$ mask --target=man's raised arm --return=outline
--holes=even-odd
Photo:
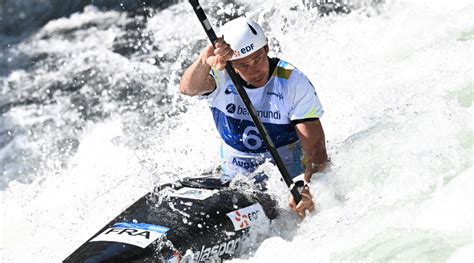
[[[194,63],[185,70],[180,82],[180,92],[185,95],[193,96],[200,95],[211,92],[217,87],[214,78],[209,74],[211,67],[215,67],[218,70],[223,70],[227,62],[232,56],[233,52],[229,45],[220,38],[216,43],[216,49],[210,44],[204,49]]]

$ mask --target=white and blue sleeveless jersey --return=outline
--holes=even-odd
[[[293,122],[308,119],[320,118],[323,114],[323,109],[314,88],[308,78],[295,67],[283,60],[279,60],[269,80],[263,87],[255,88],[245,88],[251,101],[255,108],[260,119],[263,123],[288,170],[291,176],[294,177],[304,172],[302,161],[302,150]],[[207,100],[210,106],[217,129],[222,139],[220,154],[223,162],[222,166],[224,174],[231,176],[238,174],[250,174],[262,163],[271,156],[252,121],[250,116],[226,71],[211,70],[211,74],[214,78],[216,83],[216,89],[211,93],[201,97]]]

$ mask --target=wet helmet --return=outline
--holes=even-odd
[[[267,44],[267,40],[263,31],[259,24],[255,22],[244,17],[240,17],[226,23],[222,28],[221,32],[224,39],[231,47],[234,51],[234,56],[230,59],[233,60],[243,58],[253,53],[263,47]]]

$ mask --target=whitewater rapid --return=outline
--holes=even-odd
[[[384,5],[366,7],[346,15],[318,16],[317,10],[304,8],[301,1],[242,2],[239,11],[259,21],[268,33],[272,52],[295,65],[312,79],[325,110],[322,120],[331,164],[326,172],[315,176],[311,184],[318,210],[301,222],[290,214],[275,222],[276,232],[251,254],[234,262],[473,262],[473,116],[474,84],[473,75],[474,5],[469,1],[386,1]],[[3,262],[58,262],[64,258],[129,205],[158,184],[200,173],[217,165],[219,139],[207,107],[201,101],[180,96],[177,89],[180,73],[196,56],[205,43],[205,36],[188,3],[183,2],[154,13],[141,24],[141,38],[131,46],[120,46],[120,38],[131,40],[123,31],[134,20],[119,11],[103,11],[90,6],[70,17],[53,20],[26,39],[5,49],[1,56],[9,56],[9,64],[3,64],[1,86],[2,105],[12,105],[2,111],[0,127],[1,189],[0,196],[2,204],[0,258]],[[270,182],[270,192],[277,194],[282,208],[286,210],[287,193],[274,168],[264,167],[274,176]],[[210,17],[220,16],[234,6],[213,1],[202,1]],[[44,62],[32,67],[27,66],[30,56]],[[24,98],[34,98],[36,103],[28,104]]]

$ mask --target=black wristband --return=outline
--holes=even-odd
[[[309,188],[309,186],[302,180],[298,180],[300,181],[296,181],[294,184],[296,185],[294,186],[298,191],[298,192],[302,193],[302,192],[305,188]]]

